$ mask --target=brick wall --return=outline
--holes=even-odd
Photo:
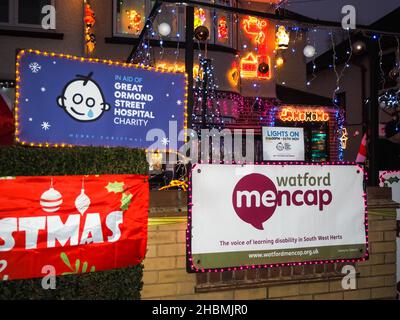
[[[144,285],[142,293],[142,299],[186,299],[190,300],[209,299],[233,300],[250,299],[394,299],[396,295],[396,216],[388,217],[381,214],[395,213],[395,209],[373,209],[369,217],[370,261],[356,264],[357,278],[357,290],[343,290],[341,284],[343,276],[340,272],[342,268],[342,264],[313,265],[244,271],[216,273],[190,274],[186,273],[185,250],[185,235],[186,223],[154,226],[149,227],[148,251],[144,264]]]

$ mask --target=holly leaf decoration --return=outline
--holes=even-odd
[[[106,187],[106,188],[110,194],[112,192],[117,193],[122,193],[124,190],[124,182],[113,182],[112,184],[110,181]]]
[[[62,252],[60,256],[65,265],[66,265],[72,270],[73,270],[72,268],[69,260],[68,257],[65,252]]]
[[[129,209],[129,204],[130,206],[131,202],[133,195],[128,193],[129,194],[123,193],[121,200],[121,207],[120,207],[122,211],[125,211]]]

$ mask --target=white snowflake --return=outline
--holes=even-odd
[[[41,69],[42,68],[41,65],[40,66],[37,62],[33,62],[29,64],[29,67],[33,74],[34,73],[38,73]]]
[[[164,137],[161,141],[161,143],[165,146],[167,146],[170,142],[170,140],[168,138]]]
[[[171,96],[167,93],[166,96],[167,97]]]
[[[47,122],[43,122],[41,125],[42,129],[46,131],[49,130],[50,130],[51,125]]]
[[[46,90],[45,86],[44,88],[43,86],[41,89],[42,92],[45,92]]]
[[[177,106],[178,104],[179,106],[182,105],[182,101],[180,100],[178,100],[177,102]]]

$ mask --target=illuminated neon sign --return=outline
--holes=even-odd
[[[224,40],[228,39],[228,32],[229,30],[227,24],[227,20],[225,16],[223,16],[219,18],[218,23],[218,39],[220,40]]]
[[[243,78],[255,78],[260,80],[271,79],[271,60],[267,53],[267,42],[266,44],[268,22],[264,19],[260,19],[256,17],[248,16],[242,20],[242,26],[244,31],[249,37],[257,46],[257,54],[252,52],[245,55],[240,62],[240,76]]]
[[[279,115],[279,120],[286,122],[325,122],[329,121],[329,114],[323,110],[317,109],[296,109],[288,107],[282,109]]]
[[[245,33],[249,35],[256,44],[260,45],[264,45],[266,40],[266,35],[267,21],[262,19],[259,19],[255,17],[247,16],[249,17],[244,18],[242,23],[243,25],[243,29]]]

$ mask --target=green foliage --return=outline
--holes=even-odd
[[[144,151],[132,149],[120,148],[79,147],[69,148],[35,148],[15,146],[16,147],[0,147],[0,176],[34,176],[100,174],[148,174],[148,166]],[[34,300],[38,299],[45,300],[67,300],[71,299],[78,300],[96,299],[100,300],[111,299],[125,300],[140,299],[140,293],[142,286],[143,266],[139,265],[123,269],[112,270],[101,272],[92,272],[87,263],[83,262],[82,273],[56,277],[56,290],[44,290],[41,285],[42,279],[36,279],[0,282],[0,300],[18,300],[23,299]],[[64,256],[64,262],[75,263]],[[122,204],[129,205],[129,201],[127,197]],[[76,265],[72,266],[76,269]]]

